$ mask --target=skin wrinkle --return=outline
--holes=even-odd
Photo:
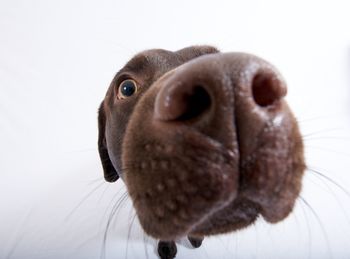
[[[126,185],[141,224],[146,233],[156,238],[169,241],[186,235],[199,237],[231,232],[251,225],[260,214],[269,222],[277,222],[284,219],[292,210],[301,188],[301,181],[305,167],[304,162],[303,145],[296,120],[283,98],[286,93],[286,87],[282,77],[273,66],[257,57],[242,53],[219,53],[215,48],[208,46],[194,46],[174,52],[159,49],[149,50],[135,56],[117,73],[110,86],[101,107],[99,124],[105,124],[105,134],[99,134],[99,142],[100,150],[108,150],[108,153],[100,153],[106,179],[110,180],[106,175],[114,176],[113,180],[121,176]],[[196,94],[193,89],[199,85],[208,94],[210,101],[199,113],[186,118],[181,116],[190,106],[185,99]],[[139,84],[137,93],[127,99],[116,100],[115,92],[126,74]],[[260,91],[254,91],[252,85],[256,83],[261,87],[266,86],[266,91],[272,91],[270,99],[259,98]],[[258,74],[263,80],[254,80]],[[261,106],[254,100],[263,100]]]

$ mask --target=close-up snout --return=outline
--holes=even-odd
[[[251,55],[238,53],[217,54],[203,55],[168,72],[153,83],[136,104],[127,127],[122,149],[122,161],[126,184],[142,226],[147,233],[155,237],[168,240],[191,234],[200,235],[223,233],[251,224],[259,214],[274,222],[283,219],[291,210],[300,188],[300,179],[303,169],[302,145],[300,141],[291,141],[291,139],[300,139],[298,128],[290,111],[283,98],[286,93],[285,83],[275,68],[261,59]],[[226,215],[225,221],[215,219]]]

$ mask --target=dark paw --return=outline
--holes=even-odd
[[[175,242],[171,241],[159,241],[158,246],[158,253],[161,259],[171,259],[175,258],[177,252],[177,248]]]
[[[196,248],[200,247],[204,238],[192,237],[188,236],[188,239],[193,247]]]

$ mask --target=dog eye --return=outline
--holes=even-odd
[[[118,90],[118,93],[117,98],[120,99],[124,99],[133,95],[137,92],[138,88],[136,83],[134,80],[128,79],[120,83]]]

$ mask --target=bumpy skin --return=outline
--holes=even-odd
[[[265,61],[255,56],[239,53],[219,53],[215,48],[208,46],[196,46],[173,52],[158,49],[142,52],[129,61],[115,76],[101,105],[99,112],[99,149],[106,180],[114,181],[121,177],[125,182],[142,226],[149,235],[164,240],[171,240],[188,235],[200,240],[204,236],[229,232],[251,225],[260,214],[269,222],[277,222],[285,218],[292,210],[301,188],[301,180],[305,168],[302,142],[297,123],[287,104],[283,98],[286,93],[285,83],[275,68]],[[132,78],[139,86],[138,93],[122,101],[116,98],[119,84],[124,80]]]

